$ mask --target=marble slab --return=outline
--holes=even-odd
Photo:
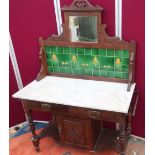
[[[51,76],[47,76],[38,82],[35,80],[13,95],[14,98],[29,100],[39,101],[58,104],[73,106],[86,108],[103,110],[110,111],[126,113],[128,112],[129,107],[135,87],[135,84],[132,85],[131,88],[130,92],[127,92],[127,84],[101,81],[88,80],[78,79],[59,77]]]

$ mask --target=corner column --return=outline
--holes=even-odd
[[[127,143],[126,134],[126,129],[125,131],[126,123],[126,115],[122,114],[121,116],[120,114],[119,123],[119,136],[117,138],[117,147],[116,148],[118,153],[119,151],[120,155],[125,155],[125,151]]]
[[[32,141],[35,148],[38,153],[40,150],[39,143],[40,137],[36,134],[35,129],[35,127],[32,116],[32,110],[31,110],[26,107],[26,103],[25,105],[23,101],[23,103],[24,109],[27,120],[29,124],[32,135]]]

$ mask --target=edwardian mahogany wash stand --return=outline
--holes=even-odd
[[[39,37],[40,51],[41,69],[37,79],[12,96],[22,100],[23,105],[33,136],[32,141],[37,151],[39,150],[39,141],[41,136],[36,134],[32,116],[32,111],[35,110],[47,112],[51,112],[53,117],[51,123],[55,122],[56,132],[59,138],[59,143],[62,145],[86,149],[92,151],[96,151],[99,145],[99,139],[105,134],[109,133],[111,137],[103,139],[103,141],[109,140],[116,145],[115,149],[121,154],[125,154],[125,149],[131,133],[131,117],[134,115],[138,99],[138,95],[135,92],[134,74],[135,72],[135,59],[136,45],[135,41],[127,42],[116,37],[109,37],[105,31],[106,25],[101,23],[101,12],[103,8],[91,4],[86,0],[74,0],[70,6],[65,6],[61,9],[64,13],[63,33],[59,36],[53,35],[46,39]],[[117,123],[117,130],[105,129],[102,123],[104,121]]]

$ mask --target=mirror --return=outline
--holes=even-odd
[[[71,41],[74,42],[98,42],[97,37],[97,16],[69,16],[69,26],[71,35],[70,35],[71,37]]]

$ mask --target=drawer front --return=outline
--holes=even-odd
[[[87,118],[93,119],[106,121],[117,122],[119,119],[120,114],[115,112],[102,111],[98,110],[88,109],[84,108],[70,107],[68,110],[68,114],[76,117],[84,118],[88,119]]]
[[[32,110],[43,111],[52,111],[54,107],[54,105],[52,104],[40,102],[30,101],[24,101],[24,107]]]
[[[51,111],[57,113],[61,113],[63,114],[68,113],[68,107],[66,106],[55,104],[47,103],[43,102],[29,101],[24,101],[24,107],[32,110],[45,111]]]
[[[76,117],[85,118],[89,118],[88,111],[89,113],[89,110],[84,108],[74,107],[70,107],[68,111],[68,114]]]
[[[105,121],[115,122],[119,121],[119,114],[114,112],[101,111],[97,110],[89,110],[88,114],[91,119],[95,119]]]

